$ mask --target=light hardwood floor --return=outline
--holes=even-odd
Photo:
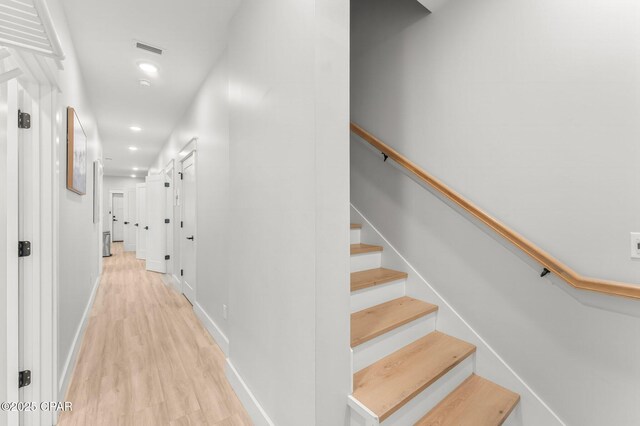
[[[58,424],[64,426],[79,425],[174,426],[183,425],[244,426],[252,423],[224,375],[224,355],[197,319],[188,300],[163,283],[160,274],[146,272],[143,262],[135,259],[135,253],[123,252],[121,242],[113,245],[114,256],[104,259],[104,272],[83,340],[76,367],[65,400],[73,402],[73,411],[61,414]]]

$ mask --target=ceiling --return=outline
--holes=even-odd
[[[143,176],[156,157],[225,46],[227,24],[240,0],[62,0],[89,97],[104,147],[104,175],[125,176],[133,174]],[[135,48],[135,40],[164,49],[163,55],[159,55]],[[137,67],[142,60],[157,65],[159,70],[155,76],[146,74]],[[140,86],[139,79],[151,81],[151,87]],[[130,131],[130,126],[139,126],[142,130],[137,132]],[[128,150],[130,146],[138,147],[137,151]]]

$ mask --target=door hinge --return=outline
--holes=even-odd
[[[168,188],[169,186],[170,188],[170,183],[168,182],[166,182],[165,181],[164,186]]]
[[[180,222],[180,227],[183,228],[183,221]]]
[[[31,371],[29,370],[19,371],[19,388],[21,388],[27,386],[31,384]]]
[[[170,260],[170,255],[165,255],[165,260]]]
[[[30,256],[31,252],[31,245],[30,241],[19,241],[18,248],[18,256],[21,257],[25,257]]]
[[[183,180],[183,172],[178,172],[179,176],[180,174],[180,179]]]
[[[137,223],[135,223],[134,226],[137,227],[140,225]]]
[[[182,268],[180,271],[180,276],[183,276],[184,275],[184,271]]]
[[[168,224],[170,223],[170,219],[168,217],[166,220],[165,218],[165,223]]]
[[[30,129],[30,114],[23,112],[19,110],[18,113],[18,128],[23,129]]]
[[[147,226],[144,227],[145,230],[149,230],[149,227]]]

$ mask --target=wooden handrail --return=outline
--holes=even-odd
[[[352,121],[350,130],[382,153],[390,158],[409,172],[460,207],[531,257],[549,271],[561,278],[574,288],[625,297],[640,299],[640,286],[620,282],[584,277],[540,248],[484,211],[473,203],[433,176]]]

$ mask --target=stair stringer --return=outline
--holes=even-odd
[[[475,373],[488,379],[519,394],[521,398],[519,403],[504,424],[509,426],[540,425],[548,426],[565,424],[557,415],[524,381],[499,355],[429,283],[418,272],[384,237],[373,225],[355,206],[351,203],[351,222],[362,223],[361,239],[369,244],[379,245],[383,247],[383,263],[385,267],[408,272],[405,291],[407,295],[439,306],[436,322],[436,329],[442,332],[464,340],[475,345],[477,349],[475,356]],[[378,423],[365,418],[361,420],[357,417],[367,411],[354,409],[355,403],[350,396],[350,405],[352,409],[352,425],[374,425]]]

